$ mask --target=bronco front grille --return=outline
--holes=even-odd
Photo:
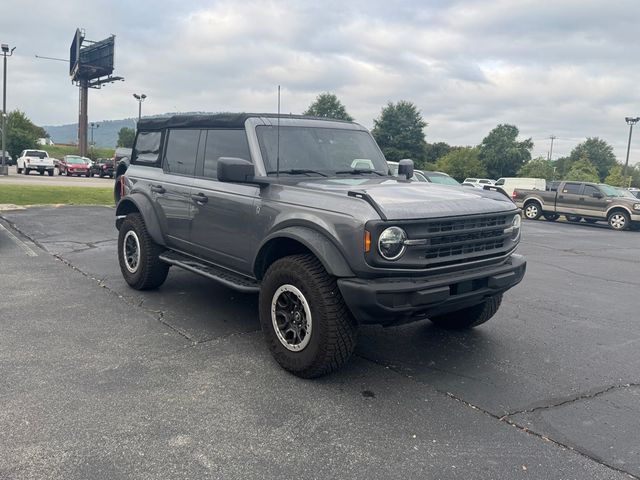
[[[426,261],[428,267],[458,264],[482,258],[488,258],[501,255],[509,245],[506,245],[511,233],[505,233],[505,229],[510,226],[513,213],[507,214],[463,217],[447,220],[426,221],[417,225],[408,232],[411,239],[425,239],[425,245],[417,246],[415,252]]]

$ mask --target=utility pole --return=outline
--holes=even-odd
[[[552,135],[548,138],[550,138],[551,142],[549,154],[548,159],[550,162],[552,159],[553,145],[554,141],[557,137],[554,135]]]
[[[80,100],[79,101],[79,144],[80,156],[87,156],[87,132],[88,110],[88,97],[89,81],[85,79],[81,79],[79,83]]]
[[[11,48],[10,50],[8,44],[1,44],[2,53],[4,57],[3,64],[3,100],[2,119],[1,123],[2,127],[2,151],[1,153],[2,157],[0,167],[0,175],[4,176],[8,175],[8,166],[6,163],[6,117],[7,119],[6,110],[6,95],[7,73],[7,56],[12,56],[16,47]]]
[[[91,144],[90,146],[92,153],[95,145],[94,138],[94,130],[95,128],[99,128],[100,125],[96,123],[92,122],[90,123],[91,133]]]
[[[625,163],[623,171],[623,177],[626,177],[626,173],[628,165],[629,159],[630,148],[632,135],[633,126],[639,121],[640,121],[640,117],[625,117],[625,121],[630,127],[629,131],[628,144]]]

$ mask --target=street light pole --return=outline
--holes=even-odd
[[[7,72],[7,56],[12,56],[15,49],[15,46],[10,50],[8,44],[1,44],[2,53],[4,57],[3,64],[3,95],[2,126],[2,159],[0,167],[0,175],[8,176],[8,165],[6,165],[6,94]]]
[[[134,92],[133,97],[138,101],[139,105],[139,112],[138,121],[140,121],[141,117],[141,106],[142,102],[148,97],[144,94],[135,94]]]
[[[640,117],[625,117],[625,121],[630,127],[628,140],[628,144],[625,163],[623,171],[623,177],[626,177],[626,173],[628,165],[630,149],[632,134],[633,127],[639,120],[640,122]]]
[[[99,128],[100,125],[96,123],[92,122],[90,123],[91,131],[91,147],[93,151],[94,143],[94,130],[95,128]]]

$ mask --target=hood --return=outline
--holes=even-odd
[[[300,187],[335,192],[342,192],[346,195],[356,196],[362,194],[368,197],[375,204],[374,208],[387,220],[403,220],[444,217],[454,215],[465,215],[504,212],[515,210],[516,206],[510,199],[500,193],[460,186],[451,186],[422,182],[415,182],[409,183],[387,178],[383,179],[356,179],[352,178],[338,179],[324,179],[319,181],[299,183]]]

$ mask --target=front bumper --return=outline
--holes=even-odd
[[[472,269],[427,277],[382,278],[372,279],[344,278],[338,279],[338,286],[347,305],[358,322],[364,324],[379,324],[388,325],[407,322],[430,316],[454,311],[481,303],[488,297],[503,293],[517,284],[522,280],[526,269],[526,260],[521,255],[513,254],[505,263],[495,266]]]
[[[46,171],[53,170],[55,166],[51,165],[33,164],[34,163],[27,164],[25,163],[24,167],[25,169],[41,171]]]

